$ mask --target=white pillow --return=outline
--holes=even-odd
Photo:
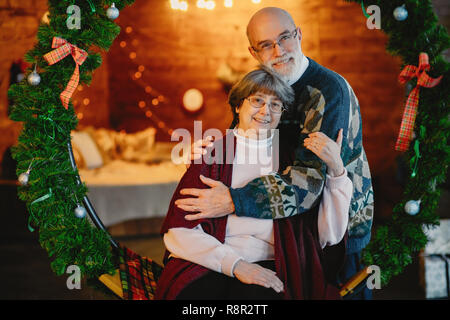
[[[103,166],[103,159],[100,152],[97,147],[97,146],[92,138],[87,132],[79,131],[72,131],[71,135],[72,139],[72,144],[75,144],[82,156],[88,169],[94,169]]]

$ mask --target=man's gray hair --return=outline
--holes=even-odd
[[[285,108],[289,109],[293,103],[295,98],[294,90],[282,79],[268,68],[262,65],[260,65],[257,69],[248,73],[231,88],[228,98],[228,102],[231,107],[233,114],[233,125],[237,124],[238,117],[237,108],[239,108],[244,99],[258,92],[275,95],[281,100]]]

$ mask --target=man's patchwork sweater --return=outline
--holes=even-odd
[[[304,147],[303,141],[310,133],[319,131],[336,140],[339,129],[344,128],[341,155],[354,189],[349,214],[347,254],[358,252],[366,246],[370,239],[374,205],[370,170],[362,142],[362,126],[359,103],[351,87],[342,76],[320,65],[308,57],[309,63],[308,67],[298,81],[292,85],[295,92],[295,106],[283,115],[279,125],[280,133],[280,152],[284,155],[285,163],[280,156],[280,171],[253,180],[244,187],[230,190],[237,215],[269,219],[277,219],[303,213],[319,204],[326,176],[326,166],[318,157]]]

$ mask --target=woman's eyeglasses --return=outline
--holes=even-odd
[[[264,105],[268,104],[269,105],[269,109],[274,113],[281,113],[286,110],[285,109],[285,108],[281,102],[275,101],[268,103],[262,98],[257,96],[251,96],[247,98],[246,98],[250,103],[253,107],[258,108],[258,109],[264,107]]]

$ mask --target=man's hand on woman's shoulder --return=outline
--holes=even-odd
[[[174,204],[181,209],[188,212],[198,212],[195,214],[185,215],[185,220],[196,220],[204,218],[214,218],[221,217],[234,212],[235,208],[230,193],[229,188],[221,182],[200,175],[200,178],[203,183],[210,187],[205,189],[187,188],[180,190],[180,194],[193,196],[193,198],[189,198],[177,199]]]

